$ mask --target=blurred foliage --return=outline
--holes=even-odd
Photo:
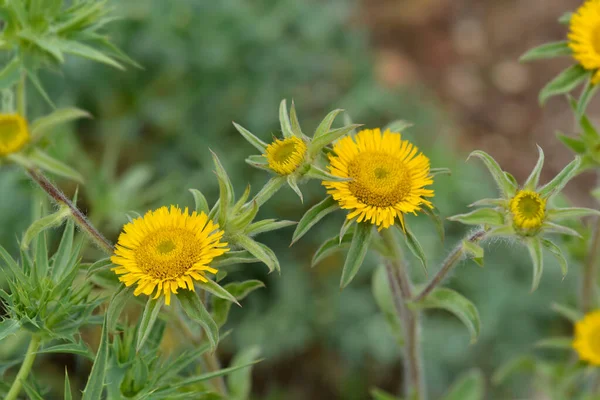
[[[74,104],[93,113],[95,119],[80,121],[71,132],[59,132],[48,151],[76,168],[87,180],[80,190],[84,208],[101,230],[114,239],[129,211],[143,212],[152,206],[172,204],[192,205],[187,188],[200,188],[213,202],[218,189],[208,148],[216,151],[240,193],[248,181],[255,189],[267,181],[266,175],[247,166],[243,160],[254,151],[232,127],[233,119],[266,141],[278,131],[277,111],[280,98],[294,99],[305,130],[310,132],[330,108],[345,108],[354,121],[374,128],[401,117],[417,124],[406,133],[432,160],[432,167],[449,167],[454,175],[436,178],[434,201],[443,217],[467,211],[465,205],[495,193],[481,170],[453,153],[448,120],[418,87],[393,91],[380,87],[373,75],[373,59],[366,32],[351,22],[356,4],[352,1],[240,0],[200,1],[190,0],[139,0],[114,3],[123,19],[111,27],[114,42],[143,67],[122,72],[79,59],[69,59],[64,76],[41,72],[45,86],[57,104]],[[334,255],[310,270],[310,255],[324,239],[336,234],[344,216],[338,212],[290,249],[292,228],[261,238],[280,255],[281,276],[267,275],[263,267],[239,266],[238,279],[262,279],[268,287],[247,298],[243,309],[233,308],[229,325],[237,327],[224,342],[225,358],[236,349],[257,344],[267,359],[255,368],[255,398],[290,400],[312,398],[366,399],[373,385],[395,393],[400,383],[400,352],[371,296],[370,277],[376,265],[375,257],[368,258],[352,285],[340,292],[338,287],[343,255]],[[457,269],[449,285],[478,305],[483,327],[479,341],[472,346],[462,324],[445,312],[430,313],[425,320],[423,346],[430,396],[437,399],[465,367],[481,367],[487,376],[512,355],[529,351],[537,340],[551,332],[568,335],[567,326],[550,311],[552,301],[572,304],[577,267],[562,281],[559,266],[549,263],[538,291],[530,295],[531,270],[526,252],[499,241],[487,250],[484,270],[469,261]],[[0,241],[16,250],[15,232],[22,232],[29,223],[18,216],[27,213],[29,186],[18,172],[4,168],[0,174],[0,193],[12,194],[0,203]],[[325,192],[315,181],[304,189],[304,205],[290,189],[283,190],[260,211],[259,217],[298,220]],[[435,266],[466,231],[459,223],[448,223],[445,245],[427,218],[414,218],[409,221]],[[497,399],[530,395],[519,382],[502,390],[489,385],[486,389]],[[427,277],[407,250],[415,280],[423,283]],[[34,111],[47,111],[48,105],[39,100]],[[61,181],[67,193],[76,189]],[[47,367],[62,376],[62,368]]]

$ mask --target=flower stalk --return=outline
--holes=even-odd
[[[591,311],[594,307],[595,288],[597,280],[597,270],[598,256],[600,248],[600,217],[594,217],[592,237],[588,253],[584,265],[582,288],[581,306],[584,313]]]
[[[25,358],[13,383],[5,399],[6,400],[15,400],[17,399],[22,388],[23,381],[26,380],[31,370],[39,348],[41,343],[39,336],[33,335],[29,344],[26,354]]]

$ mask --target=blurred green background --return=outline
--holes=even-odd
[[[257,192],[269,176],[244,164],[244,158],[255,151],[231,126],[234,120],[265,140],[278,133],[278,106],[281,99],[294,99],[304,131],[312,131],[329,110],[344,107],[355,122],[378,128],[398,118],[416,123],[406,134],[431,158],[433,167],[450,167],[454,175],[435,179],[435,204],[443,217],[466,211],[466,204],[495,194],[489,178],[477,162],[464,163],[466,153],[481,147],[502,161],[505,167],[521,179],[536,161],[534,142],[551,143],[547,177],[571,157],[555,144],[552,131],[544,128],[544,117],[565,105],[553,103],[544,115],[534,100],[543,80],[553,75],[561,65],[549,64],[536,73],[515,63],[519,54],[535,44],[562,37],[562,28],[552,21],[578,1],[556,1],[534,16],[537,30],[518,22],[529,1],[366,0],[362,3],[349,0],[312,1],[284,0],[132,0],[113,3],[121,19],[109,28],[114,41],[144,68],[122,72],[81,60],[70,60],[64,73],[45,73],[44,82],[58,105],[74,105],[92,112],[94,119],[82,121],[70,131],[58,131],[49,151],[82,171],[87,183],[81,188],[80,205],[107,236],[115,240],[129,210],[141,211],[167,204],[193,205],[188,188],[201,189],[212,202],[218,197],[209,149],[217,152],[241,194],[248,181]],[[282,275],[267,275],[264,265],[245,265],[232,274],[235,279],[260,278],[268,287],[251,295],[233,314],[228,327],[234,330],[219,349],[224,365],[240,347],[259,345],[266,359],[253,369],[255,399],[366,399],[374,386],[396,393],[402,383],[400,352],[371,295],[371,278],[377,259],[370,256],[351,286],[340,292],[339,285],[343,253],[329,258],[312,270],[310,256],[323,240],[337,233],[344,216],[338,212],[290,249],[291,229],[261,238],[279,254]],[[448,284],[477,304],[483,324],[480,341],[470,346],[467,331],[458,320],[444,312],[427,313],[424,324],[423,350],[430,397],[436,400],[462,371],[478,367],[489,377],[499,365],[514,356],[532,350],[534,342],[546,336],[570,334],[570,328],[549,308],[553,301],[574,305],[579,271],[575,265],[565,280],[550,259],[539,289],[530,295],[531,267],[525,250],[500,240],[487,246],[485,269],[468,262],[459,267]],[[30,193],[36,190],[16,168],[4,167],[0,174],[0,243],[15,252],[20,235],[29,223]],[[298,220],[306,209],[320,200],[326,191],[315,182],[306,187],[304,204],[286,188],[259,211],[263,217]],[[422,218],[408,219],[430,255],[430,275],[436,272],[437,265],[466,231],[459,223],[446,223],[446,241],[442,244],[431,224]],[[62,378],[64,367],[84,385],[88,366],[70,357],[40,357],[41,368]],[[524,398],[531,395],[525,380],[500,388],[487,384],[488,399]],[[416,282],[428,279],[416,261],[407,254]],[[47,111],[47,106],[31,92],[34,116]],[[76,187],[67,181],[57,181],[66,192],[74,193]],[[506,14],[513,15],[512,32],[506,30]],[[585,183],[571,187],[575,194]],[[11,357],[3,348],[0,357]],[[99,255],[90,248],[89,258]],[[554,123],[570,126],[564,119]]]

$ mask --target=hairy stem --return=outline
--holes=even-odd
[[[381,231],[381,235],[386,246],[391,255],[386,263],[386,269],[389,282],[394,298],[394,303],[403,327],[405,339],[404,358],[404,370],[406,375],[405,384],[405,395],[407,399],[421,400],[425,400],[427,396],[424,384],[424,378],[422,364],[419,338],[420,324],[420,312],[416,310],[412,310],[407,306],[412,297],[412,285],[409,276],[405,267],[401,248],[392,230],[390,229],[385,229]]]
[[[464,256],[464,250],[461,242],[448,256],[445,260],[441,268],[422,291],[415,297],[415,301],[419,301],[423,299],[435,289],[446,277],[452,269]],[[465,240],[476,243],[484,239],[486,232],[483,228],[468,235]]]
[[[37,351],[41,343],[40,339],[37,335],[33,335],[28,347],[27,352],[25,358],[17,375],[5,399],[6,400],[13,400],[17,399],[22,387],[23,382],[26,380],[31,370],[34,361],[36,357]]]
[[[590,311],[594,306],[595,294],[595,290],[597,279],[597,270],[598,256],[600,248],[600,218],[596,217],[595,216],[593,224],[594,226],[590,246],[584,265],[583,282],[581,302],[582,310],[586,313]]]
[[[33,168],[26,168],[27,172],[32,179],[48,194],[51,199],[59,205],[63,205],[68,207],[75,222],[83,231],[87,233],[94,243],[107,254],[109,255],[113,253],[114,247],[112,243],[107,239],[94,227],[80,210],[66,197],[64,193],[53,184],[40,172]]]

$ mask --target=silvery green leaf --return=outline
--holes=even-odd
[[[294,101],[292,100],[290,111],[290,118],[292,130],[295,136],[300,137],[304,137],[304,135],[301,129],[297,115]]]
[[[488,208],[481,208],[473,211],[469,213],[456,215],[448,218],[448,220],[453,221],[460,222],[464,224],[473,225],[481,225],[500,226],[504,225],[504,217],[502,213],[496,210]]]
[[[201,325],[209,341],[212,351],[214,351],[219,341],[219,328],[218,326],[196,293],[189,290],[180,290],[176,297],[180,303],[185,312],[191,320]]]
[[[262,155],[251,155],[246,158],[245,161],[247,164],[255,168],[263,170],[270,172],[273,172],[269,166],[267,158]]]
[[[584,115],[588,105],[591,100],[594,96],[598,89],[598,85],[592,83],[591,75],[587,81],[585,86],[579,98],[577,105],[576,113],[577,119],[580,119],[582,115]]]
[[[81,183],[85,182],[82,175],[74,169],[58,160],[55,159],[38,148],[35,148],[29,156],[29,161],[44,170],[52,173],[75,181]]]
[[[43,86],[38,76],[36,71],[25,67],[25,70],[29,79],[33,85],[39,93],[49,105],[53,108],[55,108],[55,105],[46,91]]]
[[[260,208],[267,200],[268,200],[285,184],[286,180],[285,176],[278,176],[270,179],[263,187],[255,197],[255,199]]]
[[[336,109],[327,114],[325,118],[321,122],[315,131],[313,136],[313,140],[321,137],[327,133],[331,131],[331,126],[337,115],[345,110],[340,109]]]
[[[543,238],[541,240],[542,245],[551,252],[559,263],[562,273],[563,277],[567,275],[568,271],[568,265],[567,261],[562,253],[561,249],[555,244],[551,241]]]
[[[266,150],[267,144],[237,123],[233,122],[233,124],[236,129],[246,140],[263,154]]]
[[[511,174],[508,172],[504,171],[505,176],[506,176],[515,188],[517,188],[519,186],[517,181],[515,177]]]
[[[298,223],[294,221],[284,220],[267,219],[267,220],[258,221],[247,226],[244,233],[251,236],[255,236],[259,234],[276,230],[295,225]]]
[[[229,301],[234,303],[239,306],[241,306],[234,296],[228,291],[224,288],[213,281],[209,279],[207,282],[196,282],[196,286],[200,287],[202,289],[218,297]]]
[[[370,244],[370,240],[373,233],[373,225],[368,223],[356,223],[356,224],[349,251],[346,258],[343,268],[340,286],[342,288],[346,287],[352,280],[357,273],[364,260]]]
[[[108,367],[108,355],[109,351],[108,346],[108,331],[107,314],[105,314],[100,341],[100,344],[86,385],[82,396],[82,400],[101,400],[104,387],[104,383]]]
[[[534,168],[524,184],[524,189],[527,190],[533,191],[537,188],[541,171],[543,167],[544,161],[544,153],[541,147],[537,145],[539,155],[538,160]]]
[[[303,196],[297,182],[297,176],[295,175],[288,175],[287,178],[287,182],[288,184],[292,189],[299,197],[302,203],[303,201]]]
[[[535,347],[539,348],[554,349],[559,349],[573,351],[573,337],[552,337],[540,340],[535,343]]]
[[[339,243],[341,244],[342,241],[344,237],[348,231],[351,226],[353,226],[353,222],[355,222],[351,219],[347,219],[347,217],[340,228],[339,237]]]
[[[499,188],[504,198],[511,198],[515,195],[517,187],[511,181],[504,173],[496,161],[488,154],[482,151],[478,150],[471,153],[467,159],[473,156],[480,158],[484,163],[488,169]]]
[[[580,233],[571,228],[561,225],[546,221],[542,226],[542,230],[546,233],[555,233],[573,236],[581,238],[582,237]]]
[[[63,354],[73,354],[85,357],[91,360],[95,359],[94,358],[94,354],[87,345],[83,342],[79,342],[75,343],[71,343],[61,344],[45,347],[37,352],[39,354],[50,354],[54,353]]]
[[[21,76],[21,63],[18,57],[14,57],[11,61],[8,62],[0,72],[0,90],[8,89],[18,82]]]
[[[22,386],[27,395],[28,399],[31,400],[44,400],[44,399],[36,387],[32,386],[32,384],[26,380],[22,380]]]
[[[569,181],[578,173],[579,167],[581,163],[581,157],[577,156],[575,159],[566,166],[548,183],[541,188],[538,192],[542,198],[547,199],[560,192]]]
[[[12,319],[5,319],[1,321],[0,322],[0,342],[7,337],[11,335],[13,335],[20,330],[20,325],[19,321]]]
[[[335,129],[327,132],[317,138],[314,138],[309,144],[308,148],[308,152],[309,156],[313,156],[319,153],[325,147],[341,137],[346,135],[353,130],[362,125],[358,124],[354,124]]]
[[[287,104],[285,99],[283,99],[280,104],[279,111],[279,118],[282,132],[284,137],[289,138],[295,136],[292,128],[288,114],[287,108]]]
[[[397,343],[401,348],[404,344],[404,335],[396,306],[394,300],[393,292],[390,286],[385,266],[381,265],[375,271],[372,278],[372,290],[373,296],[379,308],[383,314],[390,329]]]
[[[311,263],[311,267],[315,266],[325,258],[334,253],[341,250],[345,249],[349,247],[352,241],[353,233],[353,229],[350,229],[340,238],[337,236],[327,239],[315,252],[312,259]]]
[[[595,145],[600,138],[598,132],[588,117],[584,113],[577,118],[579,124],[582,129],[582,137],[587,146],[591,146]],[[577,115],[578,103],[576,99],[569,95],[567,95],[569,104],[573,112]]]
[[[252,254],[245,250],[239,251],[231,251],[224,254],[216,258],[211,262],[211,266],[215,268],[231,265],[237,264],[248,263],[255,263],[261,261],[252,255]]]
[[[588,78],[589,72],[579,64],[576,64],[564,70],[544,87],[539,94],[539,103],[543,106],[547,99],[553,96],[570,92],[578,86],[587,78]]]
[[[234,400],[247,400],[250,396],[252,381],[251,368],[245,368],[230,373],[227,380],[227,386],[229,390],[229,399]],[[235,355],[231,363],[232,367],[242,366],[254,363],[259,357],[261,352],[259,346],[252,346],[242,350]]]
[[[484,253],[484,249],[478,244],[467,240],[463,240],[462,244],[463,250],[469,257],[473,259],[473,261],[479,265],[479,266],[483,266]]]
[[[293,244],[299,240],[303,236],[317,223],[326,216],[339,208],[338,203],[330,196],[329,196],[312,207],[306,212],[297,225],[292,238],[291,244]]]
[[[245,229],[254,219],[259,211],[259,207],[255,199],[250,203],[246,206],[250,206],[241,210],[235,217],[235,218],[230,221],[231,227],[234,230],[241,229]]]
[[[406,238],[406,243],[408,247],[413,254],[420,262],[426,274],[427,274],[427,260],[423,249],[420,243],[415,235],[409,230],[408,226],[405,225],[404,234]]]
[[[472,370],[462,375],[452,386],[451,386],[446,395],[442,397],[442,400],[483,400],[485,396],[485,379],[480,370]]]
[[[558,42],[547,43],[534,48],[529,50],[519,58],[519,62],[524,62],[541,59],[545,59],[558,57],[563,56],[568,56],[572,55],[572,51],[569,46],[567,41],[562,41]]]
[[[495,371],[492,377],[492,383],[495,385],[499,385],[505,382],[509,377],[518,373],[520,377],[525,372],[534,373],[536,366],[536,361],[534,357],[530,355],[525,355],[523,356],[519,356],[509,360],[509,361],[502,365]]]
[[[72,218],[70,218],[67,223],[58,249],[54,256],[52,275],[54,281],[59,282],[63,277],[71,272],[68,268],[69,266],[69,260],[71,259],[72,255],[74,232],[74,222]],[[70,215],[70,211],[67,206],[63,208],[67,208],[68,215]],[[74,268],[78,265],[74,263],[70,268]],[[76,199],[72,202],[76,205]]]
[[[345,178],[333,175],[326,171],[312,164],[311,164],[308,171],[302,175],[309,178],[314,179],[325,181],[343,182],[352,180],[349,178]]]
[[[569,218],[574,218],[572,219],[593,215],[600,215],[600,211],[594,209],[579,207],[571,207],[567,208],[552,209],[547,211],[547,215],[548,219],[554,221]]]
[[[541,279],[543,272],[543,258],[541,241],[535,238],[531,238],[533,239],[528,240],[527,245],[531,259],[533,268],[533,278],[531,292],[535,291],[537,288]]]
[[[507,225],[498,227],[491,229],[486,236],[489,237],[497,236],[498,237],[509,237],[515,235],[516,233],[513,226],[511,225]]]
[[[482,199],[468,205],[468,207],[506,207],[507,205],[507,200],[503,199],[491,199],[487,198],[489,199]]]
[[[139,325],[136,344],[136,352],[139,352],[145,342],[148,338],[157,319],[161,309],[164,303],[164,296],[160,296],[156,299],[149,297],[146,303],[143,314],[140,320]],[[181,291],[187,291],[186,289]]]
[[[398,133],[402,133],[407,129],[415,125],[414,124],[414,123],[408,121],[402,120],[397,120],[388,124],[383,130],[385,132],[386,130],[390,130],[392,132]]]
[[[210,208],[207,201],[205,197],[199,190],[193,189],[189,189],[189,190],[192,195],[194,199],[195,207],[195,209],[197,213],[201,213],[203,212],[208,215],[210,212]]]
[[[274,252],[269,248],[263,244],[255,241],[249,237],[244,235],[240,235],[237,239],[237,244],[245,249],[257,258],[267,266],[270,272],[276,271],[280,272],[280,265],[278,260]]]
[[[58,211],[54,213],[41,218],[33,222],[27,229],[23,237],[21,244],[21,249],[27,249],[32,240],[45,230],[55,228],[61,226],[64,221],[68,218],[71,212],[69,208],[65,206],[66,207],[61,207]]]
[[[586,151],[586,146],[585,142],[580,139],[572,137],[565,135],[560,132],[557,132],[557,137],[562,143],[573,151],[578,154],[584,154]]]
[[[219,217],[218,219],[220,226],[223,226],[227,220],[227,216],[230,207],[234,201],[235,197],[234,190],[228,175],[225,169],[215,153],[211,151],[215,167],[215,172],[218,178],[219,190]]]
[[[250,366],[256,364],[263,360],[257,360],[253,362],[245,365],[234,366],[236,367],[223,368],[217,371],[205,373],[203,374],[182,379],[176,383],[172,384],[169,388],[171,390],[175,389],[176,390],[193,385],[197,385],[198,383],[207,381],[216,377],[223,376]],[[166,398],[161,390],[157,390],[157,391],[153,393],[157,398],[161,399]],[[167,398],[172,399],[174,397],[170,396]]]
[[[572,16],[573,16],[573,12],[569,12],[565,12],[565,13],[559,17],[558,21],[560,24],[567,25],[569,24]]]
[[[114,67],[121,70],[125,69],[121,64],[105,54],[97,50],[92,47],[77,41],[57,37],[55,40],[55,46],[63,52],[69,54],[78,56]]]
[[[130,299],[134,297],[134,287],[127,287],[121,283],[119,287],[115,292],[112,297],[109,303],[106,313],[108,324],[107,328],[109,332],[114,331],[119,318],[127,303]]]
[[[47,115],[37,119],[32,123],[31,128],[32,141],[36,142],[56,126],[64,124],[83,118],[91,118],[91,114],[86,111],[77,108],[72,107],[68,108],[58,109]]]
[[[434,176],[439,175],[452,175],[452,173],[450,169],[448,168],[431,168],[430,171],[430,175]]]
[[[584,313],[578,309],[561,304],[557,303],[553,303],[551,308],[559,314],[568,320],[574,323],[584,318]]]
[[[70,382],[67,369],[65,366],[65,372],[64,391],[64,400],[72,400],[72,395],[70,386]]]

